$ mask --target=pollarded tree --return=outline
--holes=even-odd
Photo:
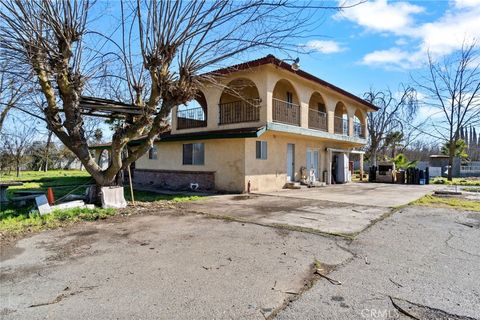
[[[49,129],[77,156],[98,185],[113,185],[117,173],[147,152],[156,137],[167,128],[167,118],[172,108],[194,99],[201,83],[208,81],[215,82],[214,78],[202,74],[229,61],[244,53],[267,48],[285,50],[306,29],[314,28],[318,11],[327,8],[319,6],[294,5],[284,0],[265,1],[261,0],[230,1],[224,0],[202,1],[123,1],[112,10],[120,22],[118,33],[108,36],[102,32],[102,26],[90,21],[89,16],[100,2],[61,0],[57,1],[41,0],[36,1],[0,0],[0,41],[1,57],[6,60],[13,61],[19,75],[33,72],[40,91],[47,103],[42,112]],[[83,92],[99,87],[113,78],[120,81],[120,87],[129,93],[131,103],[139,110],[138,114],[122,118],[112,137],[110,165],[105,171],[100,168],[89,151],[80,102]],[[121,157],[128,142],[143,137],[142,143],[125,158]]]
[[[447,56],[440,60],[435,60],[429,53],[428,58],[428,66],[426,74],[420,77],[415,80],[417,84],[426,95],[425,103],[434,108],[438,109],[441,116],[432,119],[431,128],[431,134],[443,141],[448,148],[449,163],[448,180],[452,180],[452,170],[453,160],[457,153],[457,147],[462,146],[458,142],[461,138],[461,132],[463,127],[474,126],[480,124],[480,53],[476,41],[469,43],[465,42],[460,49]]]

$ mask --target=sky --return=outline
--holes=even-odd
[[[480,39],[480,0],[420,1],[397,1],[375,0],[338,12],[329,12],[317,33],[322,36],[312,34],[302,45],[310,49],[310,54],[299,54],[302,69],[360,96],[372,87],[378,89],[389,88],[394,92],[401,83],[407,84],[412,82],[410,78],[420,74],[425,65],[427,49],[435,58],[440,58],[460,48],[464,40]]]
[[[301,69],[340,87],[361,97],[371,88],[378,90],[391,89],[394,93],[400,85],[412,83],[412,77],[416,77],[424,71],[427,49],[435,58],[440,58],[460,48],[464,41],[480,40],[480,0],[410,1],[372,0],[340,11],[327,10],[318,15],[319,27],[309,33],[301,35],[302,39],[296,45],[299,49],[295,52],[288,53],[265,50],[257,50],[241,56],[242,60],[232,62],[237,63],[247,60],[259,58],[273,52],[279,59],[300,58]],[[92,13],[94,25],[107,34],[118,32],[119,18],[119,3],[115,0],[101,0]],[[361,0],[324,1],[312,0],[314,4],[330,6],[349,5]],[[439,110],[431,110],[423,106],[419,113],[424,116],[434,116]]]

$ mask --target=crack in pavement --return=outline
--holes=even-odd
[[[427,320],[431,319],[442,320],[478,320],[478,319],[466,316],[463,316],[449,313],[443,310],[415,303],[405,300],[389,296],[391,302],[394,307],[401,313],[413,319],[420,320]]]
[[[448,230],[449,236],[444,242],[446,246],[447,247],[451,249],[459,251],[463,253],[471,256],[480,257],[480,255],[463,250],[459,248],[457,248],[451,245],[450,244],[449,242],[455,237],[459,237],[459,235],[455,235],[452,230]]]

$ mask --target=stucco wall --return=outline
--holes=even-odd
[[[148,153],[136,161],[136,168],[141,169],[162,170],[207,171],[211,171],[215,172],[215,189],[222,191],[241,192],[245,190],[244,176],[245,172],[244,158],[245,154],[244,139],[218,139],[214,140],[185,141],[156,143],[157,149],[157,160],[152,160],[148,159]],[[183,143],[204,143],[205,157],[204,165],[182,165],[183,149]]]
[[[269,64],[253,68],[249,70],[244,70],[226,75],[218,80],[219,84],[206,84],[202,87],[202,91],[205,95],[208,106],[208,127],[176,130],[176,117],[174,115],[172,119],[173,123],[172,133],[184,133],[215,130],[230,129],[244,127],[262,126],[273,120],[272,109],[272,98],[276,98],[282,100],[286,99],[286,91],[293,91],[294,95],[293,99],[295,104],[299,104],[301,108],[301,126],[308,129],[308,112],[310,99],[315,92],[321,94],[325,105],[328,118],[328,131],[333,133],[333,126],[335,107],[339,101],[345,105],[349,120],[349,134],[353,135],[353,130],[354,114],[358,111],[357,115],[359,116],[362,123],[366,122],[367,108],[363,105],[354,100],[335,91],[312,81],[303,78],[293,73]],[[260,117],[260,121],[234,124],[219,125],[219,110],[218,106],[222,92],[222,88],[235,79],[247,79],[253,82],[255,85],[261,100]],[[224,96],[223,102],[227,101],[238,100],[238,98]],[[252,91],[246,95],[253,95],[253,87],[246,91]],[[172,112],[176,115],[176,107]]]
[[[320,181],[322,181],[323,171],[327,170],[328,162],[326,148],[348,149],[354,146],[347,143],[332,142],[279,132],[268,131],[263,135],[258,138],[248,138],[245,142],[245,185],[250,181],[251,185],[251,191],[268,191],[277,190],[283,188],[287,180],[287,144],[291,143],[295,145],[295,181],[300,180],[300,168],[306,166],[306,156],[308,148],[319,150],[319,175]],[[256,159],[256,141],[267,141],[267,160]]]

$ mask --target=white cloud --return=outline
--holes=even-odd
[[[395,47],[374,51],[363,56],[362,63],[369,65],[383,65],[387,67],[395,66],[401,68],[413,68],[421,66],[425,61],[427,49],[435,57],[441,57],[449,54],[460,48],[464,42],[468,42],[475,39],[480,42],[480,0],[451,0],[450,6],[441,17],[431,22],[419,24],[414,21],[412,15],[422,12],[423,8],[403,2],[389,3],[385,1],[377,1],[361,4],[353,8],[345,10],[345,17],[370,31],[374,31],[383,34],[391,34],[398,37],[395,42]]]
[[[480,6],[480,0],[455,0],[454,3],[455,6],[459,8],[466,8]]]
[[[305,49],[323,53],[326,54],[335,53],[347,50],[343,47],[337,42],[329,40],[312,40],[303,45]]]
[[[380,50],[374,51],[365,55],[362,60],[362,64],[374,66],[385,66],[390,68],[409,69],[414,68],[418,66],[419,60],[418,53],[412,54],[411,52],[405,51],[397,47],[396,47],[385,50]]]
[[[308,50],[311,50],[327,54],[332,53],[340,52],[346,50],[345,48],[341,46],[338,42],[330,40],[312,40],[303,45],[303,47]]]
[[[420,13],[424,11],[423,7],[405,2],[397,2],[389,3],[385,0],[377,0],[360,4],[351,8],[347,8],[335,16],[338,19],[347,19],[356,23],[372,31],[383,32],[392,32],[396,34],[403,34],[406,28],[410,28],[414,22],[412,15]],[[347,3],[356,3],[358,0],[348,1]],[[344,4],[344,0],[339,3]]]
[[[480,6],[477,7],[459,11],[446,13],[442,18],[434,22],[424,24],[419,27],[418,32],[421,37],[421,50],[430,50],[433,54],[438,56],[448,54],[461,47],[464,41],[469,41],[473,39],[480,39]]]

